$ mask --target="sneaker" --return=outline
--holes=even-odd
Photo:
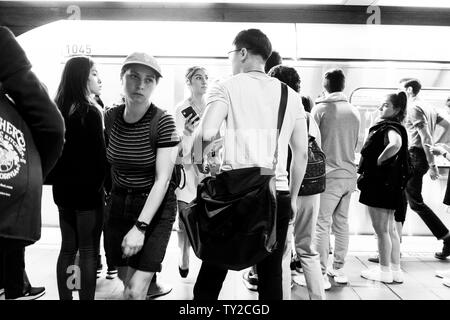
[[[24,295],[10,300],[33,300],[37,299],[45,294],[45,287],[31,287],[28,291],[23,294]]]
[[[250,269],[246,271],[242,274],[244,284],[246,287],[246,288],[252,291],[257,291],[258,281],[258,275],[253,273],[251,269]]]
[[[327,274],[324,274],[323,278],[324,280],[324,290],[327,291],[331,289],[331,284],[330,282]]]
[[[172,287],[168,285],[166,285],[158,281],[159,282],[151,282],[147,293],[147,300],[152,299],[163,296],[171,292],[172,291]]]
[[[115,278],[116,278],[118,274],[118,270],[116,269],[110,269],[112,270],[107,270],[106,280],[107,279],[111,280]]]
[[[435,258],[442,260],[445,260],[449,255],[450,257],[450,239],[448,238],[447,237],[444,241],[444,243],[442,251],[440,252],[435,253]]]
[[[401,270],[396,271],[392,270],[393,281],[396,283],[402,283],[404,282],[404,278],[403,271]]]
[[[331,269],[327,271],[327,274],[332,277],[333,277],[335,282],[339,284],[347,284],[348,282],[348,278],[345,274],[342,268],[340,269]]]
[[[361,272],[361,277],[362,277],[369,280],[377,281],[385,283],[391,283],[395,280],[393,280],[393,275],[392,271],[382,271],[380,267],[376,267],[374,268],[363,270]]]
[[[443,283],[442,281],[443,285],[444,285],[448,287],[450,287],[450,278],[446,277],[447,278],[443,278]]]
[[[300,286],[306,287],[307,286],[305,276],[303,275],[299,275],[297,274],[292,276],[292,279],[294,283]]]
[[[368,260],[369,262],[378,263],[379,263],[379,256],[377,253],[376,255],[369,257]]]
[[[450,278],[450,270],[436,270],[435,273],[436,276],[440,278]]]

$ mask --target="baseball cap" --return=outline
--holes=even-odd
[[[154,57],[143,52],[135,52],[127,56],[122,66],[122,68],[127,65],[132,64],[138,64],[147,66],[154,70],[161,78],[162,74],[161,69],[158,63]]]

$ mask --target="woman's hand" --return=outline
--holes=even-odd
[[[187,117],[184,126],[184,134],[187,135],[191,135],[195,129],[198,124],[198,122],[200,119],[198,115],[196,115],[190,114],[188,118]]]
[[[447,150],[438,144],[437,144],[433,146],[429,144],[425,144],[425,145],[430,151],[431,152],[435,155],[442,155],[447,152]]]
[[[144,233],[139,230],[134,226],[133,226],[131,230],[127,233],[122,242],[122,246],[123,258],[127,258],[132,256],[139,252],[142,248],[144,243],[145,235]]]

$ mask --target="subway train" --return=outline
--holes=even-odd
[[[242,29],[259,28],[268,35],[275,50],[280,53],[285,64],[297,69],[301,77],[301,93],[315,98],[322,93],[322,76],[327,69],[339,67],[346,73],[346,87],[344,91],[361,113],[360,144],[362,144],[375,115],[382,95],[397,90],[399,78],[414,77],[421,79],[424,88],[421,96],[444,115],[450,115],[445,103],[450,94],[450,45],[447,40],[450,36],[450,29],[446,27],[420,26],[312,24],[277,23],[192,22],[102,21],[60,20],[34,29],[19,36],[18,40],[26,51],[33,65],[33,69],[54,97],[65,61],[73,55],[89,55],[96,61],[103,84],[102,99],[105,105],[111,105],[121,100],[121,91],[119,75],[121,63],[128,54],[134,51],[145,51],[155,56],[161,64],[163,76],[154,94],[154,103],[170,112],[174,111],[175,105],[187,95],[184,77],[185,70],[191,65],[202,65],[208,70],[211,81],[216,81],[231,75],[231,68],[226,53],[231,50],[233,37]],[[431,181],[427,175],[424,179],[424,199],[446,224],[450,227],[450,211],[442,203],[450,163],[442,159],[438,159],[442,177],[437,181]],[[350,206],[350,234],[372,234],[373,230],[365,207],[358,202],[359,192],[355,189]],[[52,199],[50,187],[45,186],[42,205],[43,226],[58,225],[58,214]],[[409,209],[403,231],[408,235],[431,235],[430,231],[416,214]],[[434,137],[437,142],[450,143],[449,128],[439,128]]]

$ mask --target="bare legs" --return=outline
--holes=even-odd
[[[380,262],[381,267],[389,268],[391,264],[400,265],[400,240],[394,219],[394,210],[389,209],[370,207],[369,205],[368,209],[372,222],[374,228],[377,235],[378,246]]]
[[[154,272],[146,272],[142,271],[129,267],[118,267],[118,275],[119,279],[123,281],[124,287],[124,291],[123,296],[125,300],[145,300],[152,279],[154,275]]]

